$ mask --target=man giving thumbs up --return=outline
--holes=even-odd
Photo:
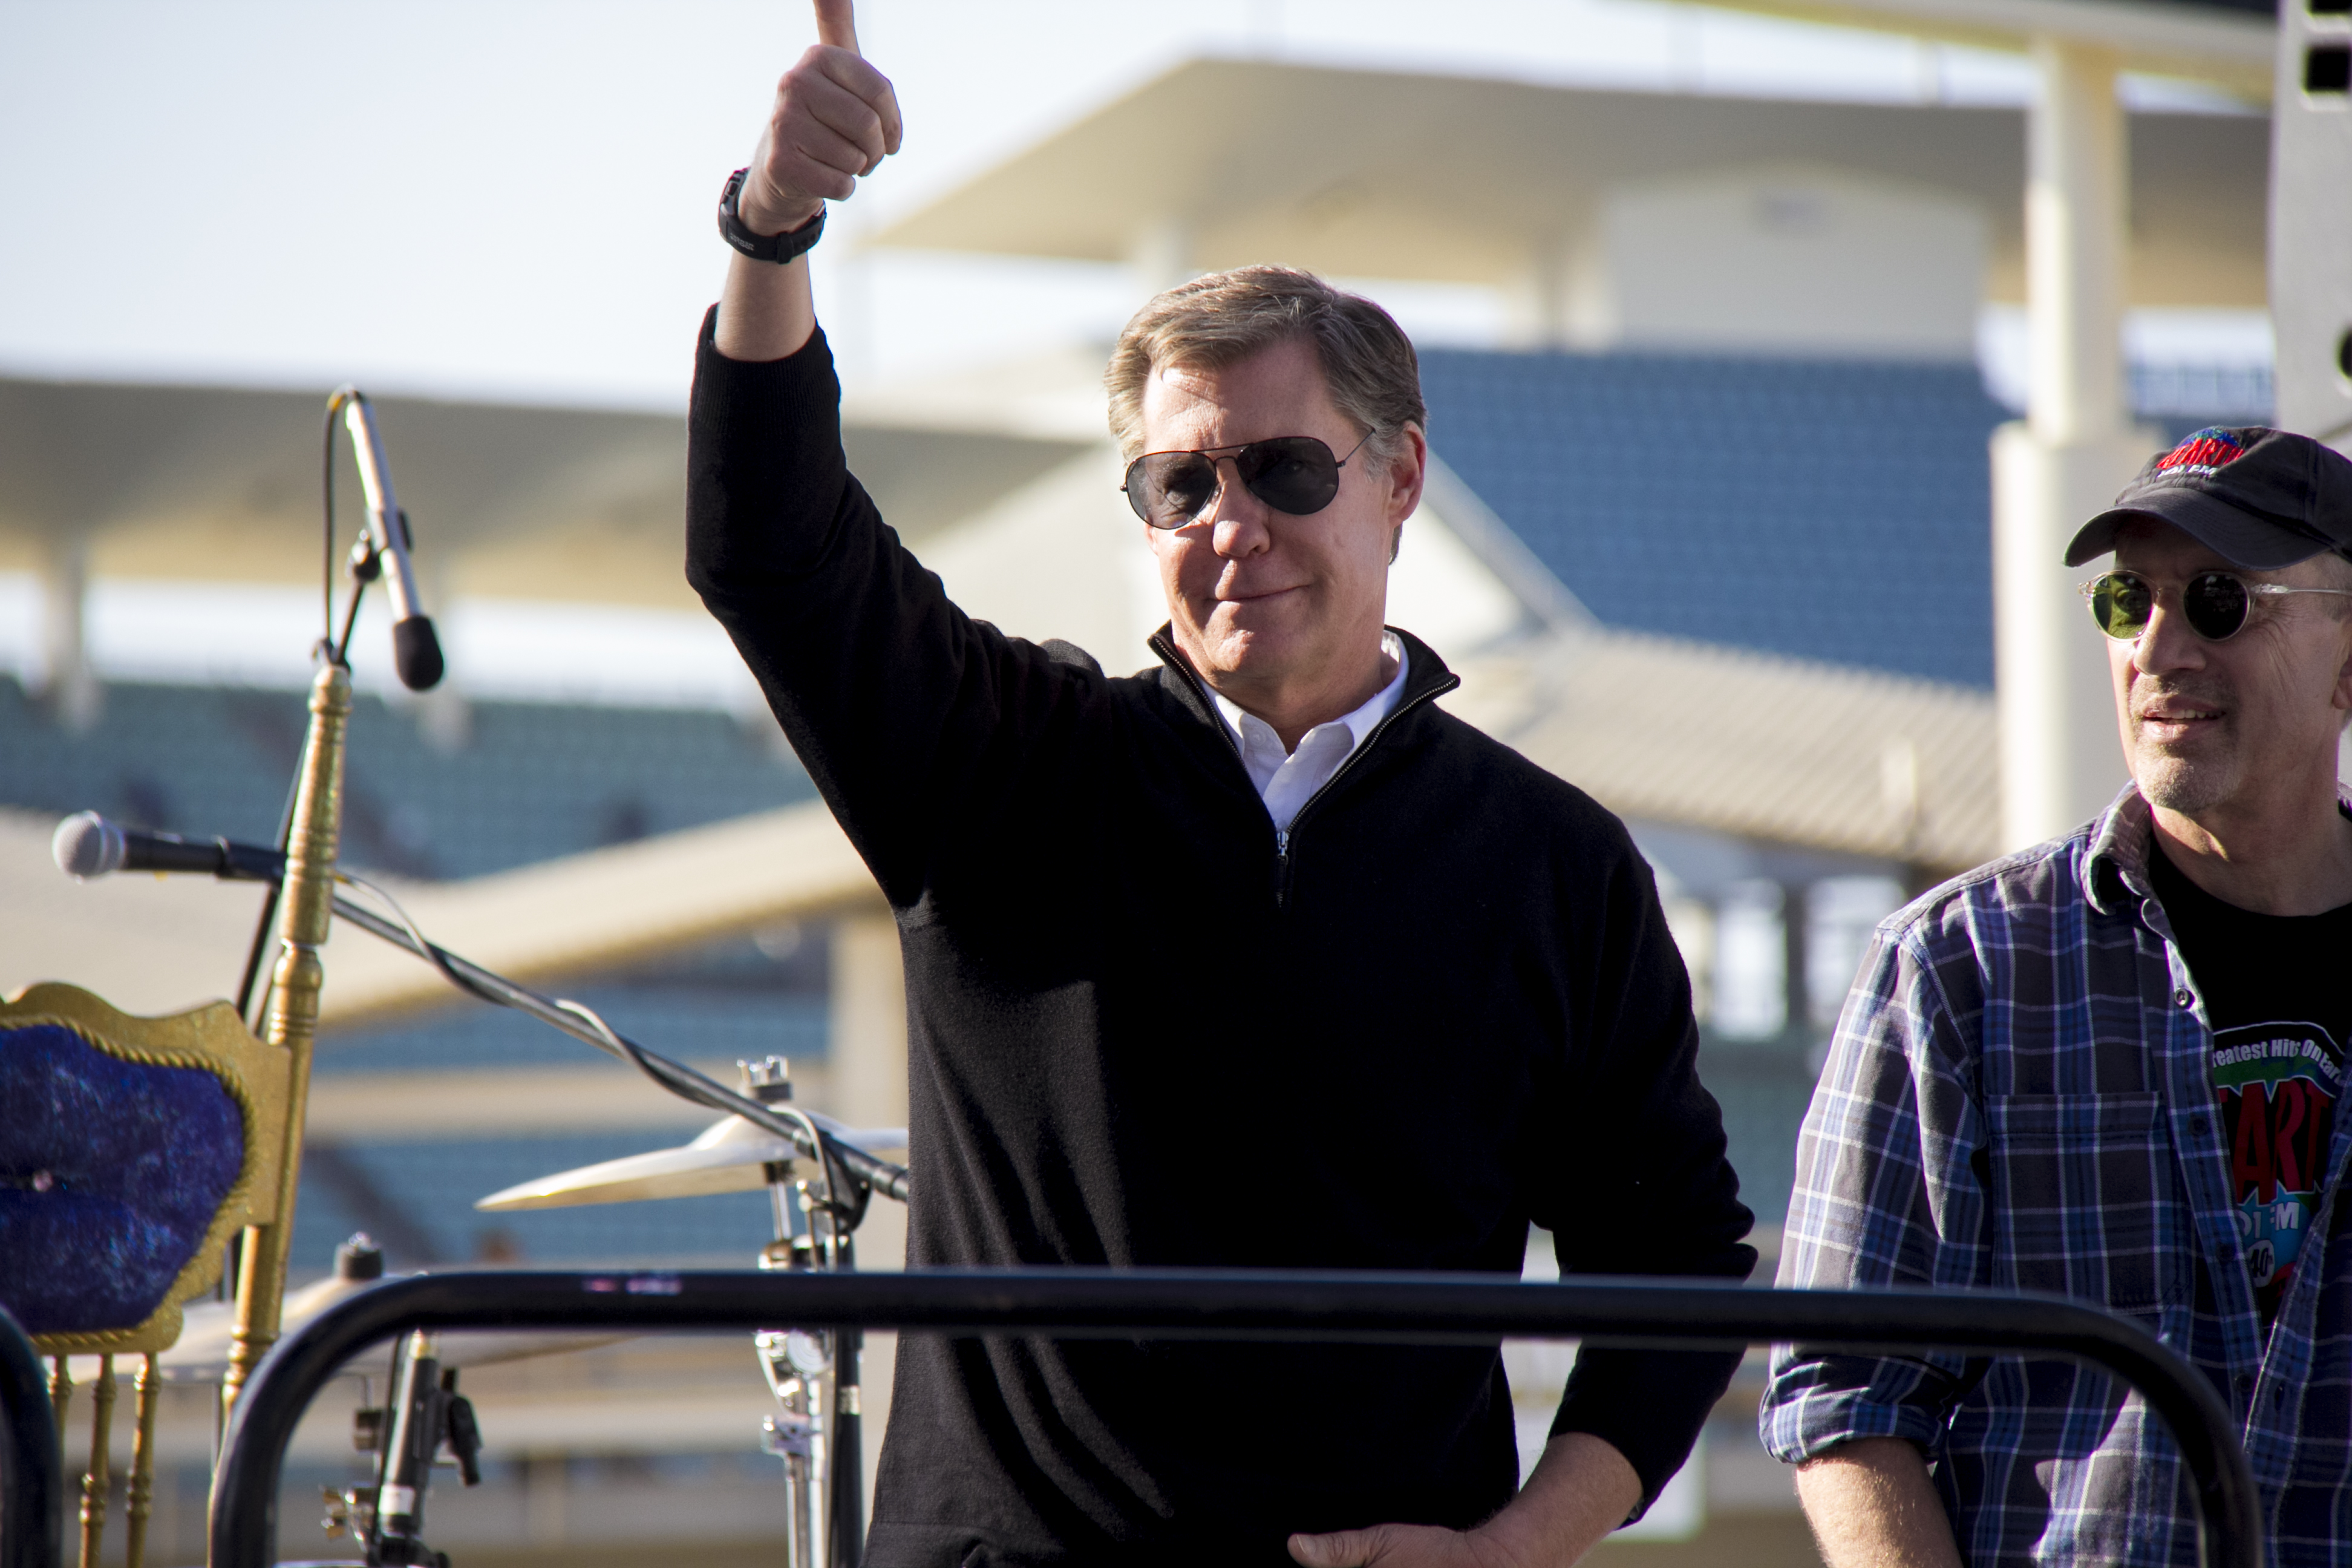
[[[1424,417],[1412,347],[1383,310],[1302,272],[1260,267],[1193,279],[1147,302],[1113,351],[1110,424],[1129,462],[1124,501],[1169,604],[1149,669],[1116,679],[1068,644],[1033,645],[967,618],[886,525],[843,458],[835,382],[801,256],[902,135],[894,89],[857,52],[848,0],[817,5],[820,40],[784,77],[752,163],[730,185],[722,226],[738,251],[701,345],[690,425],[688,570],[898,917],[908,996],[913,1265],[1368,1268],[1518,1274],[1530,1222],[1549,1228],[1568,1270],[1743,1278],[1754,1261],[1716,1105],[1698,1082],[1687,982],[1646,868],[1620,823],[1582,794],[1435,706],[1457,682],[1426,644],[1383,621],[1389,568],[1424,481]],[[1521,1489],[1510,1394],[1495,1348],[1223,1345],[903,1337],[867,1550],[875,1568],[1171,1564],[1552,1568],[1641,1511],[1684,1460],[1738,1356],[1584,1351],[1533,1475]]]

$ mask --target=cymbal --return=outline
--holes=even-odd
[[[443,1367],[470,1367],[593,1348],[639,1336],[607,1332],[564,1331],[445,1331],[436,1336]],[[169,1382],[219,1382],[228,1370],[235,1309],[231,1302],[205,1300],[192,1303],[184,1310],[183,1335],[158,1358],[163,1376]],[[287,1297],[281,1314],[280,1339],[310,1322],[336,1304],[385,1281],[330,1276]],[[368,1355],[389,1354],[388,1344]]]
[[[803,1157],[793,1143],[732,1114],[713,1124],[689,1144],[611,1161],[543,1177],[497,1192],[477,1202],[476,1209],[495,1212],[704,1195],[758,1189],[766,1185],[763,1164]],[[852,1129],[819,1113],[806,1112],[820,1128],[841,1141],[869,1152],[906,1148],[908,1136],[904,1128]]]

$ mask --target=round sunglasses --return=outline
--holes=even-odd
[[[1337,496],[1341,470],[1370,437],[1364,437],[1344,457],[1336,458],[1326,444],[1316,437],[1295,436],[1194,451],[1167,451],[1143,454],[1128,466],[1122,487],[1136,515],[1152,528],[1175,531],[1199,520],[1219,492],[1221,460],[1231,458],[1242,486],[1268,507],[1289,515],[1308,515],[1322,510]]]
[[[2290,586],[2268,583],[2252,583],[2230,573],[2206,572],[2190,578],[2179,590],[2180,613],[2193,632],[2205,640],[2220,643],[2236,635],[2247,624],[2253,598],[2308,594],[2352,597],[2352,590]],[[2109,572],[2079,585],[2095,622],[2107,637],[2132,642],[2145,633],[2158,603],[2158,590],[2136,573]]]

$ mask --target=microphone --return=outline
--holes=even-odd
[[[414,691],[434,687],[444,676],[444,660],[432,621],[423,613],[410,557],[412,541],[407,515],[396,500],[368,400],[357,388],[347,386],[334,394],[353,442],[369,512],[367,530],[377,554],[390,565],[383,576],[393,603],[395,667],[403,684]]]
[[[89,879],[119,870],[206,873],[225,879],[274,881],[282,879],[287,857],[277,849],[220,838],[191,839],[175,835],[125,827],[95,812],[83,812],[61,820],[52,839],[53,858],[60,869],[78,879]]]

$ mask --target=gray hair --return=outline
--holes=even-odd
[[[1416,354],[1408,338],[1386,311],[1366,298],[1343,292],[1307,271],[1271,266],[1253,266],[1197,278],[1153,297],[1127,322],[1112,352],[1106,374],[1110,431],[1129,460],[1144,449],[1142,401],[1152,373],[1171,365],[1203,370],[1222,370],[1284,342],[1303,339],[1313,345],[1334,407],[1364,435],[1369,450],[1381,461],[1395,456],[1395,443],[1407,424],[1427,428]]]

